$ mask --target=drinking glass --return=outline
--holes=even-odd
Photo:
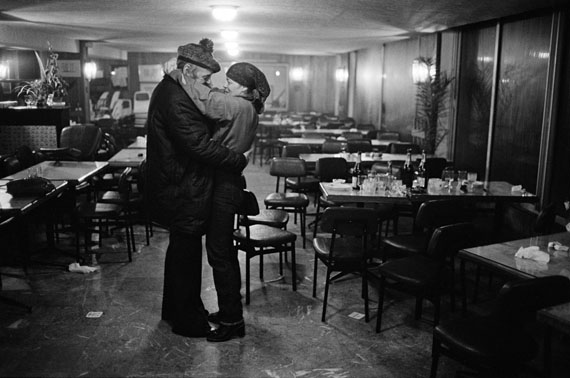
[[[24,99],[25,103],[26,103],[27,107],[32,107],[32,105],[34,101],[34,100],[33,96],[29,95],[26,95]]]
[[[467,180],[471,183],[477,181],[477,172],[468,172],[467,175]]]
[[[442,173],[442,178],[445,183],[445,188],[450,188],[450,184],[452,180],[453,182],[454,176],[454,170],[452,169],[444,169]]]
[[[468,176],[468,175],[467,171],[461,170],[459,171],[458,172],[458,177],[459,185],[463,185],[466,180],[467,182]]]

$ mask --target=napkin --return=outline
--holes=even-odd
[[[76,263],[71,263],[68,268],[70,272],[74,272],[81,273],[85,274],[94,272],[100,269],[97,267],[81,266],[79,263],[75,262]]]
[[[538,246],[531,246],[526,248],[520,247],[519,250],[516,252],[515,257],[523,259],[529,259],[543,264],[547,264],[550,260],[550,256],[548,253],[541,251]]]

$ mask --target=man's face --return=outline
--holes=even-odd
[[[188,64],[184,68],[183,72],[187,75],[192,79],[197,81],[199,83],[211,87],[210,79],[211,80],[212,71],[202,67]]]

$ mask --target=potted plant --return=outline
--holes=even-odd
[[[68,83],[61,77],[57,63],[58,54],[53,52],[51,44],[48,41],[48,57],[45,67],[43,64],[37,50],[35,54],[40,68],[41,78],[26,82],[22,85],[15,88],[18,97],[23,97],[28,105],[35,104],[39,107],[51,105],[55,98],[61,99],[67,95],[67,91]]]
[[[447,76],[446,72],[440,72],[437,68],[434,61],[431,57],[418,57],[418,63],[424,65],[427,70],[427,74],[423,80],[416,82],[416,127],[423,135],[423,144],[422,148],[429,153],[434,153],[441,142],[448,133],[448,128],[441,125],[441,119],[447,115],[448,108],[449,86],[454,79]]]

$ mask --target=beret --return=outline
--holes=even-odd
[[[178,47],[178,59],[191,63],[210,70],[214,73],[218,72],[222,69],[213,56],[213,43],[210,39],[204,38],[197,44],[192,43],[181,46]]]
[[[251,90],[257,90],[262,97],[263,102],[270,94],[270,87],[265,75],[262,71],[252,64],[245,62],[239,62],[241,63],[236,63],[229,67],[226,73],[227,77],[244,86]]]

